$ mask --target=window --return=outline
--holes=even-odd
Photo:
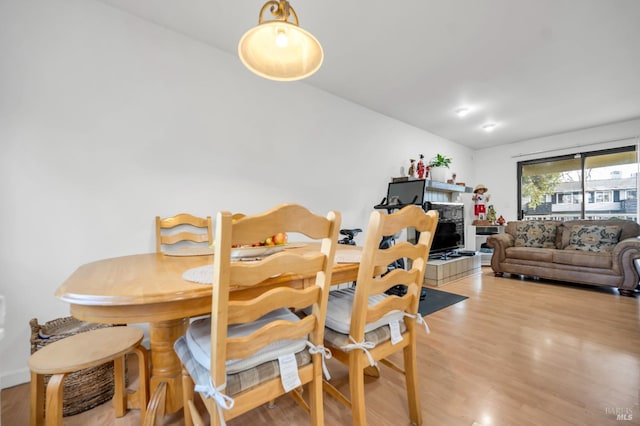
[[[611,191],[595,191],[594,193],[595,203],[601,203],[610,202],[611,200]]]
[[[637,184],[638,164],[636,146],[629,146],[609,150],[589,152],[522,162],[518,162],[519,192],[518,207],[520,212],[519,219],[526,220],[610,219],[615,218],[637,220]]]
[[[558,203],[563,204],[577,204],[581,203],[582,195],[581,193],[577,192],[572,192],[568,193],[559,193],[558,196]]]

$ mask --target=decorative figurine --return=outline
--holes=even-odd
[[[487,213],[485,203],[489,201],[490,195],[485,193],[489,190],[482,184],[480,184],[475,187],[474,192],[472,199],[475,203],[474,208],[474,215],[477,220],[486,220],[486,215]]]
[[[505,224],[506,220],[505,219],[502,215],[500,215],[497,220],[497,224],[501,226]]]
[[[496,216],[496,212],[493,205],[489,205],[488,209],[487,218],[492,224],[495,224],[497,219]]]
[[[423,160],[424,158],[423,154],[420,154],[419,157],[420,158],[417,165],[417,170],[418,178],[421,179],[425,178],[426,176],[425,177],[426,168]]]
[[[408,176],[414,178],[416,177],[416,160],[414,159],[410,159],[410,166],[408,172]]]

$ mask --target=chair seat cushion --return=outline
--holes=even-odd
[[[249,369],[233,374],[227,374],[226,379],[226,394],[232,396],[249,389],[269,380],[280,376],[279,364],[277,360],[273,360],[261,364]],[[208,367],[204,367],[198,362],[194,358],[187,344],[186,339],[183,335],[175,342],[174,347],[175,351],[196,385],[207,387],[209,383],[210,371]],[[311,362],[311,354],[305,349],[295,354],[297,365],[301,367]]]
[[[371,342],[376,346],[379,344],[390,340],[391,334],[389,325],[383,325],[375,329],[366,333],[364,339],[367,342]],[[349,339],[349,335],[337,332],[329,328],[325,328],[324,341],[335,348],[340,348],[349,344],[354,343]],[[404,321],[400,321],[400,332],[403,333],[407,330]]]
[[[350,288],[346,289],[336,290],[330,292],[325,323],[326,327],[342,334],[349,334],[354,296],[355,296],[355,288]],[[401,320],[405,317],[403,312],[396,310],[388,313],[378,320],[374,322],[366,324],[365,329],[365,333],[372,331],[395,320]],[[374,306],[389,296],[385,294],[371,295],[368,301],[368,306]]]
[[[227,360],[226,364],[227,374],[232,374],[255,367],[269,361],[276,360],[282,355],[299,352],[306,348],[306,339],[297,339],[293,340],[284,340],[271,343],[249,357],[241,359]],[[209,369],[211,354],[211,325],[210,316],[196,320],[191,323],[186,333],[186,342],[193,357],[204,368]],[[267,314],[252,323],[232,325],[228,327],[228,338],[248,336],[267,323],[279,320],[284,320],[294,322],[301,320],[288,309],[278,309]]]

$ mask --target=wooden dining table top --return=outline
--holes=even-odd
[[[70,304],[72,315],[85,321],[102,322],[143,322],[165,320],[178,317],[197,316],[208,312],[210,308],[212,289],[211,285],[188,281],[182,277],[186,270],[213,264],[213,255],[169,255],[161,253],[145,253],[104,259],[82,265],[57,289],[55,296]],[[357,276],[358,262],[352,263],[335,263],[332,269],[332,285],[355,280]],[[341,246],[335,252],[340,253],[358,253],[362,248],[353,246]],[[268,285],[276,285],[293,280],[289,275],[270,279]],[[313,248],[313,243],[295,245],[292,251],[304,252]]]

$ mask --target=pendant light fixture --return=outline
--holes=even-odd
[[[321,66],[323,59],[323,50],[317,39],[310,33],[298,26],[298,16],[287,0],[271,0],[263,5],[259,15],[259,24],[245,33],[238,44],[238,53],[241,60],[246,67],[256,74],[268,79],[282,81],[291,81],[303,79],[315,73]],[[274,19],[267,20],[263,17],[268,8]],[[291,16],[293,21],[288,21]]]

